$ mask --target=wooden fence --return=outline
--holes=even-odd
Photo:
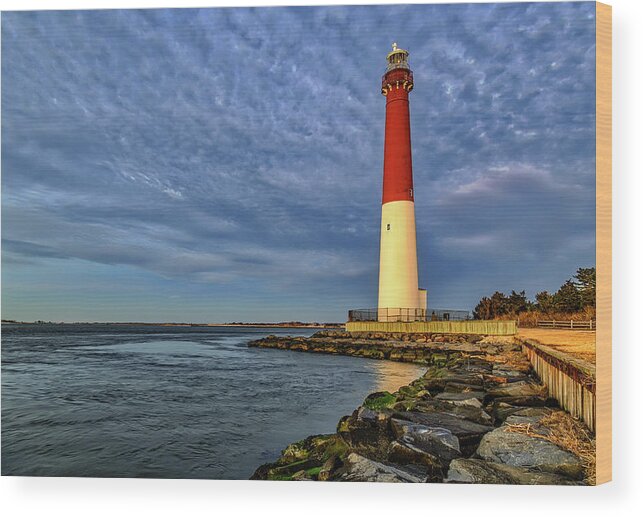
[[[568,411],[572,416],[582,420],[595,433],[596,424],[595,420],[596,404],[595,388],[596,380],[596,370],[594,365],[585,361],[573,357],[541,344],[533,340],[521,340],[522,349],[527,355],[536,373],[547,388],[549,396],[556,399],[561,407]]]
[[[443,321],[411,322],[374,322],[350,321],[346,323],[346,330],[349,332],[370,332],[393,333],[445,333],[491,335],[516,335],[517,325],[515,320],[467,320],[465,321]]]
[[[557,320],[537,320],[537,326],[543,328],[559,328],[564,329],[587,330],[596,330],[596,321],[592,320],[585,321],[563,320],[565,321]]]

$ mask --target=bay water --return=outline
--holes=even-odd
[[[286,445],[310,435],[334,432],[340,417],[353,411],[370,392],[395,389],[420,376],[425,369],[416,365],[349,357],[247,347],[248,341],[272,334],[308,336],[318,329],[90,324],[2,324],[2,475],[28,476],[152,477],[165,478],[247,479],[260,464],[275,460]]]

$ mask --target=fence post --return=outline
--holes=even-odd
[[[573,329],[574,328],[573,324],[573,320],[570,320],[570,329]]]

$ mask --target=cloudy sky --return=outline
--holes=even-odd
[[[2,318],[77,321],[207,321],[344,320],[347,309],[377,304],[378,250],[385,100],[380,93],[380,81],[392,40],[409,51],[416,84],[410,100],[421,287],[429,289],[429,306],[471,309],[482,296],[497,290],[554,290],[580,266],[594,266],[595,228],[595,78],[594,3],[572,3],[234,9],[145,10],[2,13]]]

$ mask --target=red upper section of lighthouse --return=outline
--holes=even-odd
[[[384,161],[383,193],[382,204],[393,201],[414,201],[411,150],[409,104],[408,96],[413,87],[413,73],[408,67],[407,59],[408,53],[404,50],[398,49],[394,43],[393,50],[388,57],[389,64],[388,69],[382,80],[382,94],[386,96],[386,115]]]

